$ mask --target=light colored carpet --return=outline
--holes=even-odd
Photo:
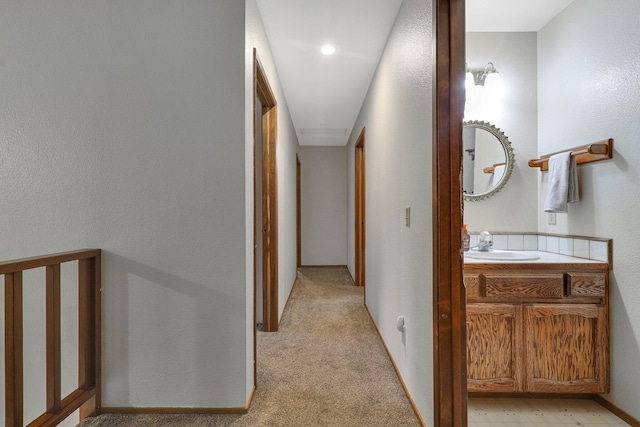
[[[80,427],[195,426],[296,426],[382,426],[387,427],[420,426],[380,340],[363,305],[363,289],[355,287],[346,268],[301,268],[277,333],[258,333],[258,387],[249,413],[245,415],[123,415],[107,414],[85,420]]]

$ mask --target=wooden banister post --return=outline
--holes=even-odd
[[[93,387],[95,383],[94,373],[95,369],[93,361],[94,344],[93,315],[92,311],[94,298],[94,292],[93,288],[95,263],[93,259],[83,259],[79,261],[79,360],[78,383],[79,389],[87,389]]]
[[[98,255],[92,258],[79,260],[79,385],[79,389],[95,388],[95,396],[80,407],[80,419],[99,414],[101,398],[101,361],[100,357],[101,353],[101,257]]]
[[[61,410],[62,405],[61,400],[61,303],[60,264],[55,264],[46,267],[46,377],[47,413],[55,413]]]
[[[22,272],[5,273],[5,411],[5,426],[10,427],[23,427],[23,422],[23,306],[22,283]]]

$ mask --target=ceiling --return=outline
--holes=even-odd
[[[466,0],[465,6],[466,12],[466,30],[470,32],[536,32],[560,12],[566,8],[573,0]]]
[[[300,145],[346,145],[402,0],[257,0],[286,99]],[[321,46],[328,43],[336,45],[338,49],[334,55],[325,56],[320,51]]]
[[[307,146],[334,146],[346,145],[370,84],[388,36],[403,0],[257,0],[279,76],[300,144]],[[573,0],[466,0],[467,31],[537,31]],[[319,48],[328,43],[335,45],[338,51],[330,56],[323,55]]]

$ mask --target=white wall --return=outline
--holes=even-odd
[[[347,265],[347,151],[345,146],[328,146],[324,147],[302,146],[300,155],[301,169],[301,215],[302,265]]]
[[[251,385],[246,378],[250,336],[247,328],[249,276],[245,270],[248,263],[247,216],[245,122],[245,79],[241,71],[245,65],[245,2],[116,0],[104,2],[61,0],[51,3],[29,1],[3,2],[0,15],[0,102],[0,199],[2,203],[0,259],[4,260],[86,247],[104,248],[103,401],[104,406],[171,407],[244,407]]]
[[[613,266],[610,297],[612,392],[606,399],[640,420],[640,371],[638,367],[640,355],[640,288],[637,281],[640,276],[640,241],[635,222],[640,208],[638,193],[640,186],[640,145],[638,141],[640,117],[640,86],[638,82],[640,58],[640,28],[637,21],[640,16],[640,2],[633,0],[617,0],[613,3],[594,0],[576,0],[562,14],[540,31],[538,36],[539,94],[539,155],[612,137],[614,141],[614,156],[612,160],[579,167],[580,203],[570,204],[568,214],[557,214],[558,226],[548,226],[543,211],[547,185],[547,173],[539,173],[538,222],[540,231],[556,233],[613,238]]]
[[[253,49],[257,48],[257,53],[277,102],[278,123],[276,149],[278,180],[278,241],[279,247],[278,258],[279,262],[278,281],[278,303],[279,317],[283,315],[284,306],[292,288],[297,274],[296,255],[296,154],[300,149],[287,104],[273,59],[256,0],[246,0],[246,17],[245,94],[246,140],[246,184],[247,206],[251,206],[251,211],[247,213],[247,225],[251,230],[251,236],[247,236],[247,282],[252,284],[247,289],[247,304],[253,306],[253,148],[254,144],[253,131]],[[253,382],[253,367],[247,373]],[[253,322],[247,325],[248,331],[254,327]]]
[[[348,242],[349,246],[348,265],[353,274],[354,266],[354,144],[362,129],[366,125],[366,206],[367,210],[366,241],[366,302],[413,398],[427,423],[432,423],[434,412],[433,404],[432,291],[432,142],[433,22],[431,2],[419,0],[404,0],[348,144],[348,191]],[[396,329],[396,318],[401,315],[406,316],[407,330],[405,337]],[[411,227],[405,227],[405,207],[411,207]]]
[[[466,61],[469,68],[483,68],[488,62],[492,62],[500,74],[503,91],[501,99],[493,105],[484,104],[466,111],[465,120],[476,120],[487,121],[501,129],[511,142],[516,160],[513,172],[505,187],[491,198],[473,202],[464,201],[464,222],[469,224],[469,231],[510,231],[535,232],[537,228],[536,198],[537,192],[536,171],[527,165],[528,160],[537,156],[537,138],[536,33],[525,32],[521,33],[466,33]]]

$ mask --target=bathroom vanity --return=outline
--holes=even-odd
[[[544,252],[535,252],[540,256],[535,260],[508,262],[466,259],[464,267],[464,282],[466,287],[468,392],[497,393],[608,393],[610,388],[609,373],[609,340],[608,305],[609,263]]]

